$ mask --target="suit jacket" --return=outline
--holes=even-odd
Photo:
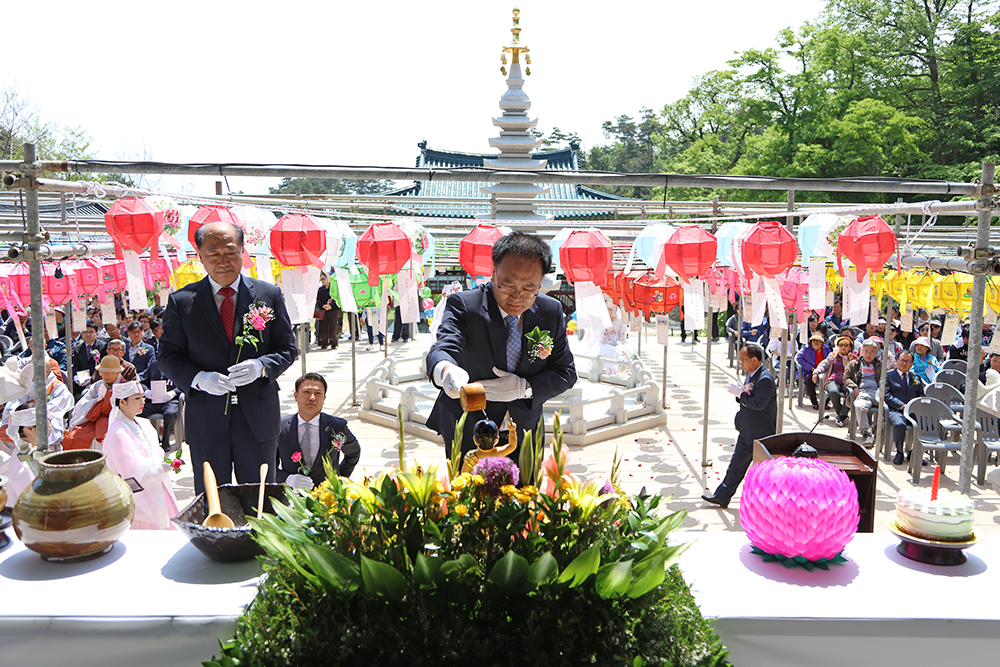
[[[167,308],[164,312],[163,333],[160,339],[159,368],[186,396],[186,438],[190,444],[205,447],[230,442],[231,422],[235,414],[242,412],[253,436],[260,442],[277,439],[280,428],[280,413],[277,378],[296,360],[297,351],[290,321],[280,289],[266,282],[242,276],[236,297],[234,337],[241,332],[243,317],[255,301],[259,300],[274,310],[274,318],[263,331],[257,332],[258,345],[238,346],[227,340],[224,327],[207,277],[170,294]],[[215,396],[191,387],[191,383],[200,370],[227,373],[229,367],[236,363],[241,360],[260,359],[266,375],[236,390],[241,411],[227,410],[228,396]]]
[[[566,329],[561,302],[540,293],[531,306],[522,316],[522,342],[520,359],[515,369],[507,369],[526,380],[532,389],[532,397],[504,403],[488,402],[486,414],[499,425],[507,412],[517,425],[519,440],[525,429],[534,429],[541,417],[543,404],[573,386],[577,378],[572,354],[567,344]],[[506,369],[506,328],[492,290],[492,282],[449,296],[434,342],[426,357],[427,372],[433,383],[433,368],[442,361],[451,361],[469,372],[470,382],[496,378],[492,367]],[[441,390],[426,424],[444,437],[446,451],[450,453],[456,422],[463,412],[460,403]],[[537,326],[553,338],[553,352],[545,359],[529,360],[527,339],[523,337]],[[473,449],[472,430],[477,420],[469,417],[465,426],[463,449]]]
[[[350,477],[360,457],[360,444],[348,428],[346,420],[324,413],[320,413],[320,445],[315,462],[311,466],[309,476],[317,486],[327,478],[322,461],[323,457],[328,457],[333,467],[341,477]],[[291,457],[297,452],[301,452],[298,435],[298,413],[282,418],[276,458],[275,476],[277,482],[284,483],[290,474],[299,474],[299,463],[294,462]],[[334,433],[346,436],[339,450],[332,445],[332,437]]]
[[[735,418],[735,426],[743,440],[748,443],[776,434],[777,412],[777,402],[776,387],[773,376],[763,365],[744,384],[751,387],[749,391],[745,391],[736,399],[740,406]]]
[[[894,411],[901,412],[906,404],[911,400],[924,396],[924,381],[910,369],[909,374],[909,382],[905,386],[897,369],[886,373],[886,382],[885,403]]]
[[[125,359],[131,362],[135,366],[139,381],[144,385],[148,385],[149,380],[154,379],[150,375],[150,367],[155,363],[155,351],[153,347],[147,343],[142,341],[139,343],[138,350],[134,355],[130,355],[133,347],[130,340],[126,339],[125,344],[126,348]]]
[[[91,357],[86,356],[86,343],[81,340],[74,345],[72,355],[72,364],[74,375],[81,371],[87,371],[89,377],[94,374],[99,359],[106,355],[106,343],[98,340],[91,346]],[[96,351],[98,355],[98,360],[94,360],[93,353]]]

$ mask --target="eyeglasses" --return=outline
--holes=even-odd
[[[524,296],[525,298],[532,299],[536,297],[540,290],[540,288],[528,288],[516,289],[512,286],[497,284],[497,289],[505,295],[517,298]]]

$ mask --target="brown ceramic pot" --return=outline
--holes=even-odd
[[[39,475],[19,498],[13,510],[13,525],[17,536],[27,548],[40,554],[46,560],[58,562],[73,562],[94,558],[108,552],[129,527],[135,511],[133,494],[122,478],[107,467],[105,454],[92,450],[73,450],[48,455],[39,460]]]

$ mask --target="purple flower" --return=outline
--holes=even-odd
[[[495,496],[500,494],[503,486],[516,484],[519,477],[518,467],[508,457],[496,456],[480,461],[473,469],[473,474],[482,476],[485,481],[482,487],[485,493]]]

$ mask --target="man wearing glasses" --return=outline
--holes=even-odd
[[[507,414],[517,425],[519,443],[525,430],[535,430],[542,413],[543,403],[574,386],[577,378],[572,354],[568,347],[562,306],[559,301],[539,292],[543,275],[551,269],[551,252],[547,243],[537,236],[516,231],[499,239],[492,248],[493,272],[491,282],[449,296],[436,338],[427,355],[427,368],[430,379],[441,390],[426,424],[442,436],[449,457],[457,421],[463,412],[459,400],[460,387],[472,381],[484,385],[487,399],[486,415],[500,426]],[[484,415],[472,413],[466,421],[462,444],[463,453],[475,448],[472,437],[473,426]],[[550,349],[538,350],[527,337],[536,327],[552,341]],[[511,456],[516,460],[518,455],[516,450]]]

